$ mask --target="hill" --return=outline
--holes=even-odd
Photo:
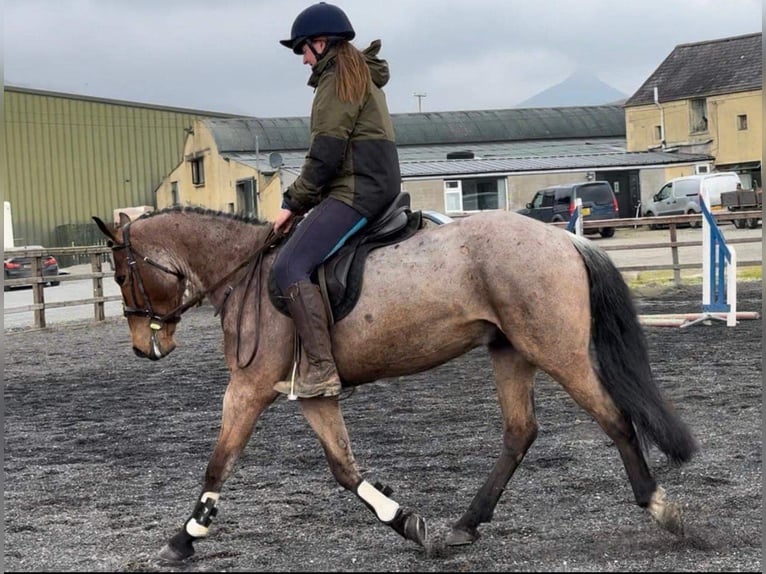
[[[514,106],[518,108],[598,105],[620,103],[625,100],[628,96],[602,81],[594,75],[586,72],[578,71],[559,83],[546,89]]]

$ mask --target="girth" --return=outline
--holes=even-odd
[[[319,266],[311,278],[319,286],[329,313],[331,323],[339,321],[353,309],[361,295],[364,267],[367,256],[372,250],[397,243],[411,237],[422,225],[422,215],[420,211],[411,212],[409,193],[401,192],[383,214],[353,236],[329,259]],[[285,300],[276,282],[272,268],[269,277],[269,297],[274,306],[284,315],[290,316]]]

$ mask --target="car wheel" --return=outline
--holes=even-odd
[[[701,226],[701,221],[695,221],[697,220],[689,222],[689,226],[692,228],[700,228]],[[691,210],[687,212],[687,215],[696,215],[696,212],[695,212]]]
[[[734,219],[732,221],[734,225],[737,229],[744,229],[746,226],[746,220],[742,219]]]
[[[610,227],[611,228],[601,228],[598,230],[600,235],[604,238],[609,238],[613,237],[615,233],[615,229]]]
[[[56,286],[60,285],[60,281],[51,281],[50,284],[50,286]]]
[[[650,230],[655,230],[660,228],[660,226],[655,224],[650,223],[648,226]],[[650,218],[655,217],[654,213],[650,211],[649,211],[645,213],[644,217]]]
[[[751,218],[747,220],[747,226],[751,229],[755,229],[757,228],[759,224],[759,220],[756,218]]]

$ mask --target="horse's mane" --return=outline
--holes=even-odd
[[[237,213],[233,213],[209,209],[196,206],[171,206],[160,210],[142,214],[136,219],[147,219],[161,215],[171,213],[188,213],[219,218],[224,218],[252,225],[264,225],[268,223],[257,218],[245,216]]]

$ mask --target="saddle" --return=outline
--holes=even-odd
[[[409,192],[401,192],[381,215],[354,235],[329,259],[322,263],[312,275],[311,280],[319,286],[327,309],[331,324],[340,320],[348,314],[355,306],[361,293],[364,265],[368,254],[375,249],[402,241],[411,237],[422,227],[422,212],[411,212]],[[277,284],[272,269],[268,279],[269,296],[272,303],[283,315],[290,316],[286,302]]]

